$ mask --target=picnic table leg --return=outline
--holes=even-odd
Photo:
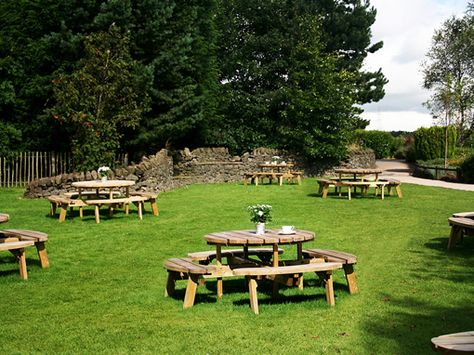
[[[171,296],[173,295],[175,291],[175,287],[176,281],[179,277],[179,273],[175,271],[168,271],[168,275],[167,282],[164,293],[165,298],[166,297]]]
[[[218,298],[222,298],[223,296],[223,282],[222,277],[218,277],[217,280],[217,294]],[[219,266],[220,266],[222,262],[221,247],[220,245],[216,245],[216,261]]]
[[[26,260],[25,251],[24,247],[19,249],[11,250],[9,251],[16,257],[19,267],[20,278],[24,280],[28,279],[27,278],[27,271]]]
[[[99,205],[95,205],[94,208],[95,219],[97,224],[101,223],[100,222],[100,216]]]
[[[333,286],[332,271],[326,271],[324,277],[325,286],[326,300],[329,305],[334,306],[335,304],[334,293]]]
[[[258,315],[259,313],[258,305],[257,288],[258,285],[256,279],[249,277],[248,280],[249,295],[250,301],[250,305],[253,312]]]
[[[354,294],[358,292],[358,289],[356,281],[356,277],[353,266],[352,264],[343,264],[343,266],[345,273],[346,279],[348,286],[350,294]]]
[[[49,266],[49,261],[47,256],[47,252],[45,247],[44,242],[36,242],[35,244],[40,262],[42,268],[48,268]]]
[[[185,296],[184,301],[183,308],[189,308],[193,306],[194,305],[195,297],[199,279],[199,276],[194,274],[190,274],[188,280]]]
[[[448,250],[455,246],[456,243],[459,238],[460,240],[460,237],[462,233],[462,227],[454,225],[452,225],[449,239],[447,248]]]
[[[329,190],[329,184],[324,184],[324,186],[322,188],[322,198],[327,198],[327,197]],[[337,187],[336,188],[337,190]]]
[[[303,260],[302,243],[303,242],[298,242],[297,245],[297,260],[301,261]],[[298,288],[301,290],[303,290],[304,286],[304,281],[303,283],[304,278],[303,274],[300,274],[298,280]]]

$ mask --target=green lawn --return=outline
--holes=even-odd
[[[25,200],[20,189],[0,189],[0,212],[10,213],[11,221],[1,227],[39,230],[49,234],[48,250],[51,267],[41,270],[34,249],[27,250],[29,280],[21,281],[13,257],[4,251],[0,256],[0,288],[3,300],[0,304],[0,353],[88,353],[297,354],[417,354],[430,352],[430,338],[441,334],[474,330],[474,308],[471,303],[474,292],[474,238],[467,238],[454,251],[446,251],[449,229],[447,218],[454,212],[474,210],[474,193],[406,184],[402,186],[404,198],[388,197],[383,201],[371,197],[348,199],[332,196],[324,200],[315,195],[316,182],[307,178],[301,186],[245,186],[238,184],[195,185],[161,194],[159,199],[160,217],[153,217],[148,208],[143,221],[139,221],[133,208],[130,217],[118,212],[111,220],[104,214],[99,225],[95,224],[91,208],[82,221],[77,216],[62,223],[47,216],[49,206],[47,200]],[[337,249],[357,254],[356,269],[360,293],[352,296],[347,293],[343,272],[335,272],[336,307],[326,306],[323,288],[316,287],[316,278],[309,274],[305,279],[308,287],[302,292],[294,288],[282,289],[280,298],[271,301],[271,286],[263,283],[259,288],[260,316],[251,313],[244,279],[224,280],[224,298],[216,301],[214,280],[199,287],[195,307],[182,310],[185,282],[178,282],[176,299],[162,297],[167,275],[162,263],[166,258],[185,255],[189,251],[209,250],[202,235],[213,231],[253,228],[245,206],[257,203],[273,204],[273,227],[289,224],[316,232],[316,239],[304,246]],[[295,255],[295,246],[285,246],[284,259]]]

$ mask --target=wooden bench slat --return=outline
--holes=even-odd
[[[202,275],[203,274],[210,274],[215,270],[215,266],[203,265],[197,264],[192,262],[191,259],[181,258],[172,258],[165,261],[165,267],[169,270],[187,273],[198,274]]]
[[[315,272],[333,270],[342,268],[342,264],[333,262],[327,262],[325,263],[311,263],[298,265],[294,265],[273,267],[266,266],[262,267],[238,268],[233,270],[235,275],[250,276],[275,275],[298,274],[298,273]]]
[[[317,249],[311,248],[313,249],[304,249],[302,254],[307,254],[310,256],[318,257],[322,256],[327,258],[327,261],[341,262],[345,263],[349,263],[353,264],[357,262],[357,257],[352,254],[340,251],[323,249]]]
[[[0,251],[5,251],[19,249],[31,246],[35,245],[34,244],[34,242],[30,241],[23,241],[11,242],[7,242],[3,243],[0,238]]]

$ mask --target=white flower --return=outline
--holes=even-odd
[[[107,174],[110,169],[108,166],[102,166],[100,167],[99,167],[97,171],[98,171],[99,175],[103,177],[108,175]]]
[[[256,213],[260,216],[263,216],[264,214],[264,212],[263,211],[259,211]]]

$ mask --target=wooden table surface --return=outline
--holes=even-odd
[[[136,182],[132,180],[108,180],[104,181],[100,180],[90,180],[88,181],[83,181],[73,182],[72,185],[73,187],[82,188],[96,189],[107,188],[117,188],[133,186]]]

